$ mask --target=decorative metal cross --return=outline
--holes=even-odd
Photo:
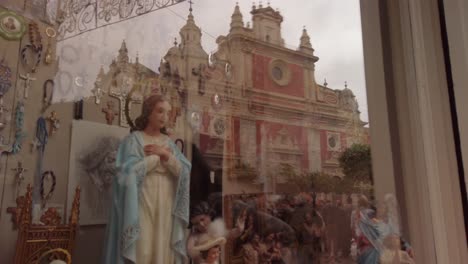
[[[189,11],[192,12],[193,11],[192,6],[194,4],[192,0],[187,1],[189,2],[190,6],[190,7]]]
[[[121,89],[121,92],[111,92],[110,91],[109,96],[113,97],[119,100],[119,116],[120,122],[119,120],[119,125],[123,127],[129,127],[125,114],[125,104],[128,94],[127,89]],[[132,103],[141,103],[141,99],[137,99],[132,96],[132,97],[128,106],[129,113],[131,111],[131,107]]]
[[[28,98],[29,90],[31,86],[31,82],[36,80],[36,78],[32,78],[28,72],[26,75],[21,75],[20,73],[20,77],[23,81],[24,79],[24,99],[26,99]]]

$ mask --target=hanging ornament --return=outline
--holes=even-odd
[[[25,172],[27,172],[27,169],[23,167],[22,163],[23,162],[19,161],[17,167],[11,170],[15,171],[15,177],[16,187],[15,198],[19,196],[19,193],[21,185],[25,178]]]
[[[42,174],[43,170],[44,156],[45,151],[48,140],[47,123],[46,119],[41,116],[37,119],[36,126],[36,133],[34,142],[33,146],[38,150],[38,161],[36,165],[36,170],[34,176],[34,184],[33,201],[43,200],[43,182],[44,178]],[[39,185],[41,187],[39,190]]]
[[[201,117],[199,112],[197,111],[193,111],[190,115],[190,120],[189,120],[193,130],[197,132],[199,131],[201,122]]]
[[[43,46],[42,43],[42,37],[39,31],[39,27],[36,22],[29,23],[29,36],[31,44],[25,45],[21,50],[21,54],[22,62],[26,69],[30,69],[34,73],[36,72],[38,67],[40,64],[42,57]]]
[[[0,12],[0,36],[7,40],[20,40],[24,34],[26,30],[26,25],[24,19],[13,12],[4,10]]]
[[[181,152],[182,153],[184,153],[185,149],[185,144],[183,140],[179,138],[180,139],[176,139],[175,142],[175,144],[179,149]]]
[[[0,62],[0,96],[2,96],[8,92],[11,87],[12,83],[11,82],[11,68],[5,63],[5,59],[2,59]]]
[[[17,154],[21,149],[23,140],[26,136],[23,130],[24,128],[24,104],[21,100],[16,106],[15,115],[15,124],[16,128],[15,135],[15,139],[12,146],[10,150],[5,153],[9,154]]]
[[[232,76],[232,66],[228,61],[225,65],[225,76],[227,80],[231,80]]]
[[[60,126],[60,120],[58,119],[56,111],[52,111],[47,119],[46,119],[49,123],[49,135],[52,135],[56,133]]]
[[[200,130],[202,118],[201,113],[198,106],[194,105],[192,105],[188,111],[186,118],[192,129],[195,133],[198,133],[199,129]]]
[[[50,79],[49,79],[45,81],[43,87],[43,107],[41,112],[44,113],[47,109],[52,103],[53,94],[54,86],[54,81]]]
[[[212,106],[214,110],[219,111],[222,107],[223,104],[221,95],[220,95],[217,93],[216,93],[212,96],[211,100]]]
[[[42,37],[40,33],[38,24],[35,22],[31,22],[29,25],[29,36],[32,47],[33,45],[37,50],[40,46],[42,49]]]
[[[112,125],[115,117],[119,115],[119,114],[114,108],[114,102],[112,101],[108,101],[107,104],[107,108],[102,108],[102,112],[105,114],[105,118],[108,125]]]
[[[83,118],[83,106],[84,102],[83,99],[74,103],[74,119],[77,120],[82,120]]]
[[[57,34],[54,28],[50,27],[47,27],[45,32],[48,38],[47,48],[45,53],[44,62],[46,65],[50,65],[53,61],[54,59],[52,53],[52,39],[56,37]]]
[[[42,174],[40,190],[41,200],[41,204],[43,209],[44,209],[48,201],[49,201],[53,194],[55,189],[56,183],[56,177],[54,172],[52,171],[46,171]],[[52,183],[48,192],[46,194],[44,190],[44,185],[47,180],[48,182],[50,178],[52,181]]]
[[[212,69],[214,69],[216,67],[217,59],[214,53],[212,52],[211,52],[208,57],[208,66]]]
[[[9,122],[11,121],[11,117],[9,113],[9,109],[6,108],[3,104],[3,96],[0,96],[0,131],[4,129]]]

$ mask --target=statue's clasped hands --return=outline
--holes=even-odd
[[[159,156],[162,161],[168,161],[171,154],[171,149],[167,147],[162,147],[155,144],[149,144],[151,145],[147,145],[144,147],[144,151],[146,156],[155,155]]]

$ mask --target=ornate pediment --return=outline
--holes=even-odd
[[[324,103],[335,106],[338,106],[339,101],[339,97],[337,92],[336,91],[331,89],[324,86],[320,86],[319,84],[317,92],[317,100]]]
[[[297,139],[291,135],[287,129],[283,127],[279,130],[277,134],[273,136],[268,138],[268,149],[273,152],[282,152],[292,154],[301,155],[302,151],[300,149]]]

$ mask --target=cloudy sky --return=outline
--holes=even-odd
[[[316,81],[322,84],[326,77],[329,87],[336,89],[343,89],[346,80],[349,88],[357,95],[363,120],[368,121],[364,73],[359,0],[270,0],[270,4],[274,9],[278,8],[284,18],[282,26],[282,34],[287,46],[298,47],[303,26],[307,27],[316,56],[320,58],[316,65]],[[116,55],[123,39],[125,39],[132,59],[139,53],[140,62],[154,70],[158,68],[161,56],[171,47],[175,37],[179,38],[179,29],[185,24],[185,20],[188,14],[189,4],[186,2],[109,26],[101,28],[71,39],[60,42],[57,48],[58,55],[68,58],[73,58],[73,50],[79,55],[77,60],[69,63],[61,60],[60,66],[63,71],[70,72],[72,76],[81,76],[84,80],[84,87],[78,86],[65,75],[58,76],[64,80],[59,81],[64,87],[70,84],[75,87],[57,92],[57,99],[71,100],[84,96],[89,96],[98,70],[102,64],[105,68]],[[207,52],[215,50],[216,46],[215,40],[217,36],[227,34],[229,30],[230,18],[236,3],[238,1],[245,23],[251,20],[250,12],[252,5],[252,0],[194,0],[193,12],[197,25],[202,28],[203,34],[202,44]],[[267,6],[267,1],[263,1],[263,5]]]

